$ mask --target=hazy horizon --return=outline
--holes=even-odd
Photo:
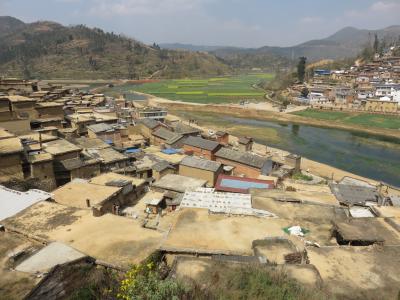
[[[41,0],[37,1],[19,0],[0,0],[0,15],[9,15],[27,22],[46,20],[58,22],[64,25],[82,24],[125,35],[147,43],[176,43],[211,46],[259,47],[264,46],[293,46],[308,40],[324,38],[347,26],[370,30],[381,29],[399,23],[400,1],[396,0],[337,0],[334,4],[329,1],[306,0],[301,3],[292,3],[288,0],[277,1],[265,0],[250,0],[246,1],[236,0],[118,0],[114,1],[96,0]]]

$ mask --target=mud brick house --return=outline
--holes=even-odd
[[[121,134],[121,130],[125,129],[125,127],[118,126],[114,126],[109,124],[103,123],[99,123],[97,124],[91,125],[87,127],[88,133],[89,138],[96,138],[96,137],[101,139],[104,141],[116,144],[116,145],[120,145],[122,141]]]
[[[139,121],[138,121],[136,126],[134,128],[136,129],[137,133],[139,133],[149,140],[153,143],[154,136],[152,134],[154,131],[164,126],[158,121],[151,119],[143,119]]]
[[[225,166],[229,166],[234,167],[233,171],[233,175],[243,175],[250,178],[257,178],[261,175],[267,175],[271,172],[272,168],[272,161],[268,159],[248,152],[237,151],[230,149],[226,148],[222,148],[217,152],[215,153],[216,161],[221,163]]]
[[[163,145],[169,148],[176,148],[174,149],[182,148],[184,143],[184,139],[185,139],[183,135],[173,132],[163,127],[161,127],[156,130],[152,132],[153,139],[153,144],[156,145]]]
[[[83,209],[92,209],[94,216],[100,216],[106,213],[114,211],[115,206],[119,204],[120,196],[122,189],[121,187],[109,186],[93,184],[81,179],[78,179],[64,185],[53,192],[53,199],[58,203],[67,206]]]
[[[200,187],[205,187],[207,181],[205,180],[184,176],[173,174],[168,174],[163,177],[159,180],[154,183],[151,187],[153,191],[168,194],[169,198],[173,199],[177,196],[186,192],[186,190],[193,190]]]
[[[152,166],[152,176],[155,180],[159,180],[160,179],[164,176],[168,174],[174,174],[176,173],[176,169],[167,161],[159,161]]]
[[[28,160],[30,168],[30,178],[34,178],[39,180],[42,188],[48,191],[50,191],[57,187],[56,182],[53,164],[53,156],[48,153],[39,153],[33,154],[28,156]]]
[[[213,187],[215,184],[219,175],[223,172],[223,168],[222,163],[209,160],[199,158],[187,156],[181,162],[179,166],[179,175],[181,175],[195,178],[207,180],[207,186]]]
[[[36,109],[38,118],[52,118],[54,117],[59,118],[63,118],[64,116],[63,106],[65,106],[61,103],[53,102],[38,102],[40,103],[36,103],[35,108]]]
[[[289,166],[294,168],[294,172],[300,172],[301,166],[301,156],[299,156],[294,154],[290,154],[286,156],[285,157],[285,164]]]
[[[229,133],[222,131],[217,131],[215,135],[216,137],[216,141],[221,144],[224,145],[228,145],[229,143]]]
[[[91,178],[100,175],[100,169],[101,161],[97,159],[85,159],[80,157],[78,158],[74,158],[61,161],[61,165],[63,168],[63,180],[65,183],[71,181],[76,178],[90,179]],[[61,177],[61,174],[58,175]]]
[[[14,178],[17,179],[24,179],[22,167],[23,147],[19,138],[16,137],[5,130],[0,128],[0,181],[7,181]]]
[[[133,204],[140,196],[144,194],[146,190],[147,182],[143,179],[123,175],[111,172],[107,172],[97,176],[89,180],[89,183],[97,185],[118,187],[122,188],[121,192],[119,196],[119,201],[118,205],[121,206]]]
[[[65,118],[70,122],[72,128],[76,129],[79,136],[82,135],[87,134],[87,126],[92,125],[96,123],[96,120],[90,117],[90,116],[78,114],[74,113],[76,114],[69,115]]]
[[[96,149],[89,149],[85,151],[86,152],[84,153],[93,158],[98,159],[101,161],[101,170],[102,172],[114,170],[123,168],[128,166],[129,161],[129,157],[128,157],[109,147],[110,148]]]
[[[18,91],[22,91],[27,93],[31,93],[37,91],[38,91],[38,86],[37,82],[36,82],[25,80],[10,78],[11,79],[5,78],[4,79],[0,79],[0,91],[2,91],[6,92],[11,95],[17,92]]]
[[[10,99],[11,106],[11,110],[17,114],[17,116],[24,118],[27,118],[31,120],[37,118],[38,114],[35,108],[37,100],[35,99],[17,95],[12,95],[14,96],[8,96],[9,101]]]
[[[241,137],[238,139],[239,149],[240,150],[245,152],[247,151],[251,151],[253,146],[253,139],[250,137]]]
[[[217,142],[204,139],[200,137],[196,137],[190,136],[185,140],[183,148],[185,152],[186,153],[190,154],[211,160],[215,160],[215,154],[222,146]]]
[[[43,150],[48,153],[52,155],[54,160],[54,169],[57,185],[65,184],[65,169],[62,163],[65,160],[74,159],[79,158],[82,150],[81,148],[67,141],[62,139],[51,141],[43,144]]]
[[[73,158],[78,158],[80,153],[82,150],[81,148],[63,139],[56,139],[58,140],[51,141],[43,144],[43,149],[48,153],[52,154],[54,158],[55,161],[60,161]]]

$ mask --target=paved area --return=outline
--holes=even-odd
[[[40,250],[32,256],[27,259],[17,266],[16,269],[18,271],[30,273],[36,273],[49,271],[52,268],[58,264],[66,263],[87,256],[71,247],[59,242],[53,242],[48,245]]]

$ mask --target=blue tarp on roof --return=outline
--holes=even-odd
[[[170,149],[165,149],[161,150],[162,153],[170,155],[179,153],[179,149],[178,149],[168,148]]]
[[[128,154],[133,153],[138,153],[142,150],[141,149],[132,148],[128,149],[124,152]]]
[[[314,73],[316,75],[330,75],[331,73],[331,71],[330,70],[318,69],[319,70],[315,70]]]
[[[108,139],[106,139],[105,142],[106,143],[111,145],[112,143],[113,145],[113,141]]]
[[[225,178],[221,180],[221,184],[219,184],[223,187],[235,188],[242,189],[246,189],[255,188],[262,189],[266,189],[270,188],[270,185],[268,183],[256,182],[245,181],[232,179],[225,179]]]

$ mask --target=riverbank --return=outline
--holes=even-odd
[[[324,128],[330,128],[368,134],[383,137],[390,139],[395,139],[400,141],[400,130],[371,127],[367,127],[354,124],[345,124],[332,120],[321,120],[309,118],[287,113],[278,112],[274,109],[270,109],[269,104],[264,107],[259,106],[254,108],[232,104],[225,104],[221,105],[215,104],[207,104],[191,103],[169,100],[145,94],[148,98],[149,104],[154,105],[161,105],[172,110],[180,110],[217,113],[227,115],[244,118],[277,122],[282,123],[292,123],[302,125],[307,125]]]
[[[302,164],[302,169],[327,179],[341,180],[344,176],[348,176],[376,184],[380,182],[387,182],[392,185],[399,186],[400,182],[397,176],[399,148],[398,135],[384,135],[381,139],[375,131],[363,130],[346,130],[345,126],[320,126],[304,122],[301,126],[293,124],[290,118],[284,122],[269,115],[273,115],[268,106],[258,107],[258,111],[254,109],[244,109],[240,107],[221,105],[208,105],[184,103],[161,98],[145,94],[141,94],[146,97],[150,104],[167,107],[172,114],[179,111],[179,119],[184,120],[199,118],[202,130],[225,130],[237,136],[250,135],[256,138],[257,142],[256,150],[261,154],[268,152],[281,157],[288,153],[285,149],[291,152],[298,153],[300,147],[307,150],[312,149],[311,153],[299,153],[303,157]],[[282,138],[277,132],[278,128],[285,128],[286,133],[291,130],[295,136],[283,135],[284,141],[293,141],[297,143],[294,148],[274,142]],[[371,150],[368,144],[373,146],[382,144],[384,151],[375,154],[371,157]],[[334,142],[338,135],[347,135],[347,141],[341,140],[334,147],[334,151],[332,151],[331,141]],[[351,141],[356,147],[351,149],[343,149],[343,142]],[[262,124],[269,121],[274,124],[272,128],[268,128],[268,124]],[[369,174],[379,174],[378,178],[372,179]],[[311,158],[319,157],[322,152],[323,157],[316,161]],[[320,145],[323,138],[329,144]],[[210,115],[205,122],[204,115]],[[309,130],[308,136],[302,136]],[[387,152],[391,151],[390,160]],[[313,131],[318,131],[316,136]],[[286,115],[281,113],[277,115]],[[330,165],[334,162],[334,166]]]
[[[326,179],[332,179],[336,181],[340,181],[344,177],[348,176],[369,182],[370,184],[377,185],[379,182],[375,180],[361,176],[336,168],[332,166],[311,160],[312,159],[302,158],[301,167],[302,169],[318,176],[322,177]],[[259,143],[255,143],[253,147],[253,151],[258,154],[262,155],[271,154],[275,159],[282,160],[289,152],[284,150],[273,147],[267,146]],[[210,130],[216,131],[217,130],[224,130],[226,129],[218,126],[207,127],[190,124],[206,132]],[[171,115],[170,113],[169,117],[173,119],[177,119],[182,121],[188,124],[188,120],[176,115]],[[230,142],[233,143],[237,142],[238,137],[231,135],[230,138]]]

